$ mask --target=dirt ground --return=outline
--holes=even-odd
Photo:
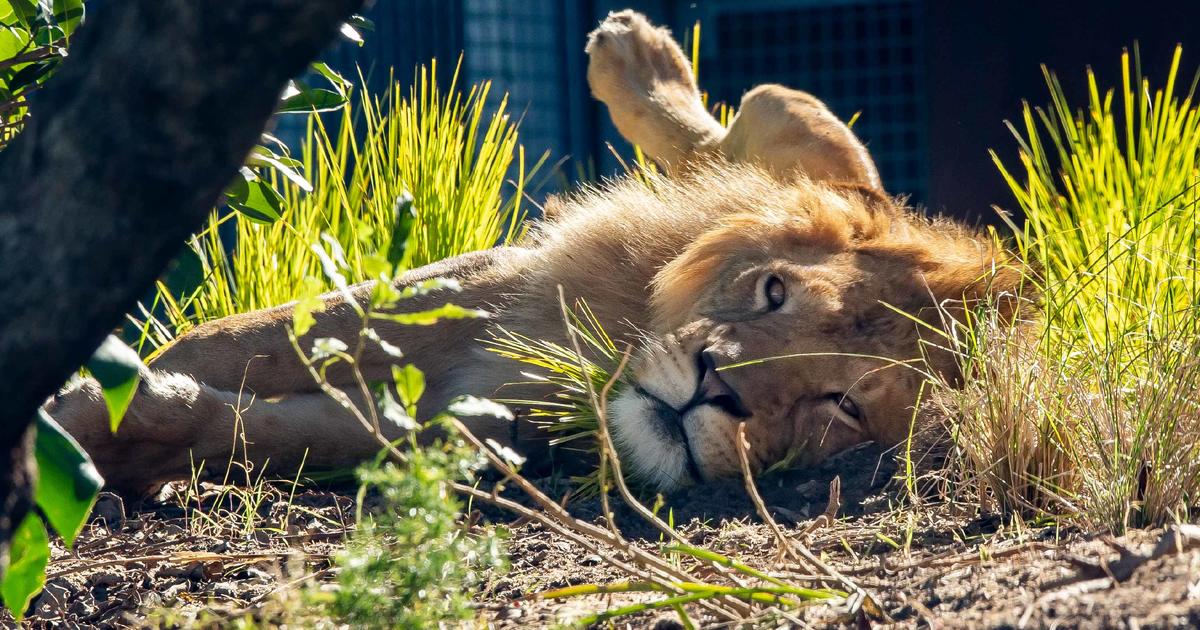
[[[761,481],[763,498],[785,531],[870,593],[886,617],[845,617],[843,608],[816,606],[803,610],[798,619],[813,626],[980,628],[1133,628],[1200,627],[1200,546],[1143,560],[1163,537],[1163,530],[1135,531],[1114,539],[1056,527],[1033,527],[989,517],[955,515],[953,505],[897,510],[895,491],[886,483],[893,473],[869,447],[816,471],[788,473]],[[265,610],[299,584],[331,584],[330,558],[353,527],[353,492],[281,487],[262,497],[254,529],[223,531],[179,506],[177,498],[125,504],[116,496],[104,495],[74,549],[54,548],[45,591],[35,600],[27,625],[34,628],[223,626],[236,616]],[[548,589],[628,579],[601,557],[538,526],[487,509],[482,517],[508,523],[512,569],[480,586],[479,619],[496,628],[548,627],[638,599],[628,595],[587,596],[564,600],[543,600],[529,595]],[[795,570],[778,560],[778,546],[770,530],[758,520],[740,481],[700,486],[667,499],[675,522],[688,541],[772,572]],[[659,534],[617,500],[614,515],[624,534],[648,550],[661,546]],[[841,476],[843,508],[836,522],[803,535],[811,520],[826,509],[829,479]],[[621,618],[615,627],[675,628],[674,615]],[[593,520],[601,517],[598,500],[568,504],[574,515]],[[699,609],[689,609],[695,620],[716,627]],[[209,488],[211,500],[221,488]]]

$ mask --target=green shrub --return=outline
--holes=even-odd
[[[506,563],[498,537],[488,530],[482,537],[470,534],[458,520],[463,507],[449,486],[454,481],[473,479],[474,473],[484,463],[480,455],[467,448],[460,440],[437,447],[421,449],[413,444],[404,462],[367,465],[358,470],[362,486],[359,503],[368,490],[378,494],[380,506],[366,515],[360,513],[357,530],[345,550],[337,558],[339,587],[330,606],[334,615],[356,628],[424,628],[446,621],[470,618],[471,593],[482,580],[485,571],[502,569]]]
[[[43,85],[66,56],[69,38],[83,20],[85,8],[82,0],[0,0],[0,149],[17,135],[28,117],[28,96]]]

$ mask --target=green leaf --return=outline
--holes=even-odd
[[[236,178],[234,182],[226,189],[225,193],[228,205],[252,220],[267,224],[273,223],[281,218],[283,200],[277,191],[255,174],[250,168],[243,167],[241,177]]]
[[[370,272],[367,277],[377,280],[372,287],[370,303],[374,310],[385,310],[393,308],[401,298],[401,293],[394,286],[390,280],[379,279],[383,276],[391,273],[391,267],[381,256],[376,259],[388,270],[378,274]],[[377,267],[375,255],[370,256],[363,259],[364,270],[371,271],[371,267]]]
[[[352,14],[347,22],[358,30],[375,31],[375,25],[373,21],[359,14]]]
[[[400,299],[407,299],[412,297],[426,295],[438,291],[443,291],[462,292],[462,287],[461,282],[453,278],[435,277],[430,279],[421,281],[406,287],[400,292]]]
[[[355,43],[360,46],[364,45],[364,40],[362,36],[353,26],[348,23],[343,23],[340,28],[340,32],[343,38]]]
[[[65,39],[66,35],[62,28],[55,25],[41,26],[34,31],[34,43],[40,47],[50,47],[57,54],[65,57],[66,51],[61,45]]]
[[[140,371],[143,366],[137,353],[114,336],[109,335],[89,360],[86,366],[102,387],[104,400],[109,411],[111,430],[115,433],[136,391],[140,376]]]
[[[399,427],[407,431],[414,431],[420,428],[420,426],[404,406],[397,402],[385,388],[378,398],[378,404],[384,418],[390,421]]]
[[[8,27],[0,26],[0,59],[10,59],[25,51],[29,47],[30,41],[30,34],[27,30],[16,27]],[[23,67],[24,66],[14,66],[14,68]]]
[[[302,281],[297,300],[293,308],[293,327],[298,338],[304,336],[316,323],[313,313],[323,311],[324,303],[319,297],[323,286],[319,279],[311,276],[305,276]]]
[[[10,561],[0,585],[0,595],[18,623],[22,620],[32,597],[44,587],[45,571],[49,558],[49,539],[45,528],[40,518],[31,510],[24,518],[13,533],[10,550]]]
[[[313,62],[310,66],[311,70],[318,73],[328,81],[340,95],[345,96],[352,87],[352,83],[325,63],[323,62]]]
[[[22,64],[21,68],[8,80],[8,87],[10,92],[15,95],[25,91],[24,88],[31,87],[44,81],[56,68],[61,60],[57,58],[52,58],[41,62],[26,64]]]
[[[435,308],[419,312],[405,313],[373,313],[371,317],[390,321],[404,325],[432,325],[443,319],[487,318],[491,315],[486,311],[461,307],[453,304],[446,304]]]
[[[18,24],[27,29],[30,28],[38,14],[38,10],[34,0],[7,0],[7,3],[13,14]]]
[[[338,109],[347,103],[346,97],[331,90],[318,88],[311,88],[295,82],[295,87],[286,92],[277,110],[279,114],[294,113],[303,113],[331,111]]]
[[[91,511],[103,481],[89,457],[76,441],[43,411],[39,410],[37,421],[37,432],[35,446],[35,455],[38,467],[38,480],[35,491],[35,500],[52,527],[61,535],[67,547],[71,547]]]
[[[364,276],[366,278],[379,281],[379,284],[389,284],[394,271],[394,267],[385,257],[373,252],[363,256],[361,264]]]
[[[247,163],[252,166],[271,168],[295,184],[306,193],[313,190],[311,183],[295,169],[302,165],[299,161],[276,154],[265,146],[257,145],[252,151]]]
[[[396,198],[393,208],[392,234],[386,248],[388,261],[394,266],[403,265],[405,257],[415,224],[416,214],[411,193],[405,191]]]
[[[322,360],[344,354],[349,350],[348,345],[343,341],[339,339],[331,337],[322,337],[314,340],[311,355],[313,360]]]
[[[416,404],[425,392],[426,384],[424,373],[413,365],[409,364],[401,368],[397,366],[392,366],[392,374],[396,389],[402,403],[410,416],[416,416]]]
[[[55,22],[63,31],[65,35],[69,37],[83,20],[85,15],[85,9],[83,0],[53,0],[53,17]]]

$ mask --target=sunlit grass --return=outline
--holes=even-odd
[[[312,249],[315,245],[339,253],[345,260],[344,273],[351,284],[371,277],[372,254],[386,248],[410,211],[413,224],[399,268],[410,268],[507,242],[523,230],[521,203],[527,170],[515,123],[509,119],[504,98],[493,112],[486,106],[487,82],[460,94],[455,81],[443,92],[435,82],[436,67],[419,69],[407,96],[399,81],[383,96],[360,92],[334,116],[310,114],[301,149],[302,172],[313,188],[271,172],[283,199],[279,220],[266,225],[238,213],[212,212],[207,228],[188,243],[203,272],[203,281],[193,293],[178,297],[160,282],[157,300],[165,310],[166,321],[149,324],[149,340],[157,346],[201,322],[289,302],[318,284],[321,291],[333,289]],[[516,179],[505,188],[506,173],[516,161]]]
[[[1184,518],[1200,494],[1200,330],[1197,325],[1197,194],[1200,115],[1194,103],[1195,81],[1183,92],[1179,83],[1181,50],[1177,49],[1163,88],[1156,88],[1142,75],[1136,53],[1122,55],[1120,88],[1103,92],[1089,70],[1086,107],[1072,110],[1055,75],[1045,72],[1052,102],[1047,109],[1026,106],[1021,127],[1012,127],[1019,146],[1019,166],[1012,168],[996,160],[1027,220],[1017,232],[1017,248],[1033,269],[1030,296],[1037,293],[1045,311],[1039,320],[1014,328],[985,313],[960,330],[957,346],[970,376],[965,389],[941,388],[934,397],[951,421],[955,447],[951,466],[984,495],[996,498],[1002,507],[1117,531]]]

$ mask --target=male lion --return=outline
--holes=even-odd
[[[808,465],[865,440],[893,446],[907,436],[922,374],[896,362],[928,356],[933,370],[954,374],[951,357],[922,351],[922,335],[944,323],[946,305],[1011,290],[1021,274],[1004,270],[1007,258],[990,241],[947,221],[928,221],[886,197],[866,148],[816,98],[772,84],[747,92],[728,131],[704,110],[687,62],[667,31],[653,27],[641,15],[628,11],[610,15],[589,38],[589,83],[627,139],[642,146],[670,174],[645,183],[629,179],[552,204],[546,219],[519,245],[470,254],[409,272],[398,281],[402,286],[437,276],[461,280],[463,292],[419,297],[404,306],[420,310],[447,301],[491,312],[489,320],[446,321],[429,327],[382,324],[376,329],[428,375],[422,409],[435,412],[458,394],[494,395],[504,384],[522,381],[526,366],[484,350],[491,326],[565,344],[557,297],[560,285],[569,300],[585,299],[609,333],[640,348],[627,375],[629,384],[610,406],[613,431],[628,467],[663,490],[737,473],[736,425],[744,420],[753,465],[761,470],[791,453]],[[285,305],[203,324],[171,345],[148,369],[118,434],[110,434],[98,385],[87,380],[54,397],[47,410],[88,449],[110,486],[133,490],[188,474],[193,462],[225,462],[240,421],[251,461],[278,469],[344,467],[375,455],[379,446],[343,408],[317,389],[287,340],[292,308]],[[545,433],[522,420],[470,419],[472,431],[535,456],[545,444]],[[360,320],[336,292],[302,343],[321,337],[355,338]],[[360,361],[368,379],[387,380],[395,358],[373,346]],[[797,356],[718,371],[721,366],[784,355]],[[332,370],[332,384],[350,390],[350,374]],[[369,295],[370,284],[353,288],[357,300]]]

